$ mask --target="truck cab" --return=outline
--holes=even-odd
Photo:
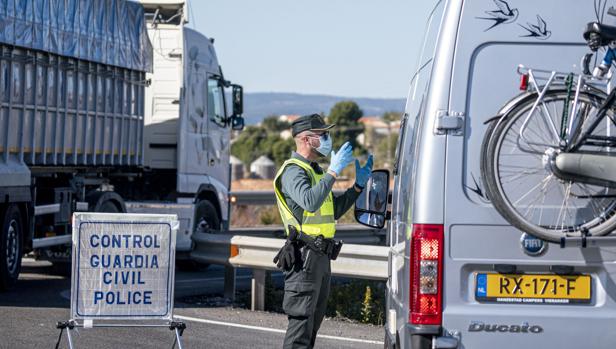
[[[162,191],[174,194],[162,199],[168,203],[150,203],[146,200],[127,202],[127,211],[132,212],[167,212],[171,210],[178,211],[181,225],[177,240],[178,252],[189,251],[193,248],[192,234],[200,225],[210,230],[219,230],[228,227],[229,217],[230,164],[230,131],[244,127],[241,114],[242,96],[242,86],[232,84],[225,79],[214,48],[214,40],[186,26],[188,22],[187,2],[183,0],[143,0],[142,4],[146,14],[148,33],[153,49],[153,72],[147,76],[150,84],[145,90],[144,147],[144,169],[160,178],[166,178],[163,187],[173,183],[174,187]],[[234,91],[229,96],[224,93],[228,87]],[[230,96],[236,103],[227,102]]]

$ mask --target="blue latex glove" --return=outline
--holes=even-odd
[[[355,184],[361,189],[365,188],[368,181],[371,176],[373,165],[373,156],[374,155],[370,154],[366,163],[362,168],[360,165],[359,160],[355,159],[356,180]]]
[[[336,173],[337,176],[340,175],[342,170],[346,167],[353,161],[352,148],[351,144],[349,142],[345,142],[337,152],[332,150],[331,155],[331,160],[330,164],[329,169]]]

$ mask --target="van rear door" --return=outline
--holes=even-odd
[[[464,113],[464,136],[448,135],[445,210],[446,249],[443,326],[450,332],[459,332],[464,348],[610,348],[616,343],[616,331],[611,330],[616,323],[616,289],[613,278],[616,271],[616,251],[613,247],[595,248],[562,248],[551,243],[543,254],[532,256],[524,252],[521,243],[522,232],[512,227],[494,210],[483,188],[480,167],[480,148],[487,126],[484,122],[495,115],[502,105],[519,93],[520,78],[516,70],[518,64],[541,69],[580,72],[579,61],[588,50],[582,38],[582,31],[586,23],[596,19],[592,2],[574,0],[479,0],[459,2],[463,9],[458,30],[450,96],[450,111]],[[545,300],[535,303],[502,297],[487,300],[482,295],[482,282],[499,279],[499,273],[514,272],[536,274],[545,279],[557,272],[586,274],[591,276],[591,300],[582,304],[553,304]],[[504,284],[505,292],[512,292]]]

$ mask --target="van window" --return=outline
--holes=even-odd
[[[223,94],[223,88],[217,78],[209,78],[208,81],[207,102],[208,118],[213,121],[219,126],[224,127],[226,119],[225,114]]]
[[[418,70],[428,61],[433,59],[438,37],[441,21],[445,7],[445,0],[439,0],[435,5],[430,14],[426,23],[425,34],[418,64]]]
[[[445,0],[437,2],[427,21],[426,32],[420,56],[418,69],[412,79],[407,102],[406,111],[401,124],[401,136],[398,143],[394,168],[394,173],[397,177],[394,191],[395,195],[393,211],[395,215],[391,221],[395,224],[390,242],[393,245],[406,241],[411,222],[412,194],[416,165],[417,141],[425,98],[428,89],[432,71],[432,63],[438,39],[438,35],[445,5]]]

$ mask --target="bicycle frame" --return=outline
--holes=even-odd
[[[554,137],[556,143],[546,145],[552,147],[558,147],[565,152],[574,152],[584,145],[611,147],[616,147],[616,136],[592,136],[593,132],[605,118],[608,111],[616,100],[616,90],[611,89],[611,74],[604,78],[598,78],[584,74],[576,74],[528,68],[520,64],[517,70],[519,75],[527,75],[529,82],[529,87],[538,93],[538,97],[524,121],[520,130],[520,137],[528,144],[534,144],[524,136],[530,120],[539,108],[543,120]],[[567,85],[574,82],[576,86],[574,92],[572,109],[567,113],[567,124],[562,134],[558,132],[558,127],[551,118],[544,101],[545,94],[555,87],[572,87]],[[609,94],[598,110],[590,126],[580,134],[580,128],[585,120],[580,120],[578,112],[580,93],[585,90],[593,90],[603,92],[607,90]],[[611,122],[616,126],[616,121],[610,117]],[[562,129],[566,125],[560,125]]]

